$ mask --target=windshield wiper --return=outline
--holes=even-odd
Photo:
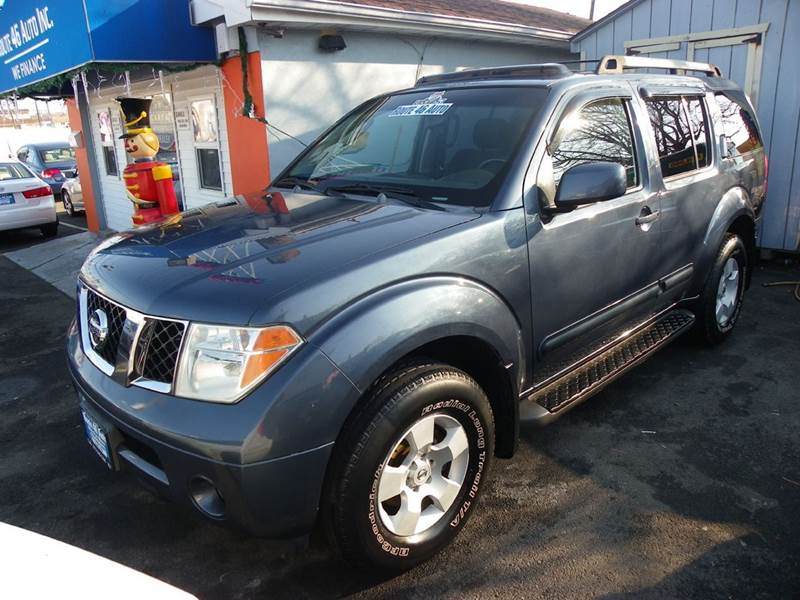
[[[273,187],[288,187],[304,189],[322,193],[319,188],[308,180],[300,177],[289,176],[280,179],[272,184]]]
[[[443,211],[444,208],[432,202],[423,199],[414,191],[408,188],[385,186],[380,186],[363,183],[356,183],[352,184],[345,184],[337,186],[329,186],[325,189],[325,193],[354,193],[368,195],[384,196],[388,198],[394,199],[419,208],[425,208]]]

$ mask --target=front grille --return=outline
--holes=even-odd
[[[116,361],[117,352],[121,335],[126,319],[126,312],[124,308],[111,302],[89,290],[87,296],[87,319],[90,319],[95,310],[102,310],[106,315],[108,322],[108,333],[105,341],[100,348],[95,350],[100,357],[108,363],[114,365]]]
[[[136,351],[136,370],[144,379],[168,384],[172,383],[174,376],[181,344],[185,330],[185,324],[181,322],[148,318],[140,335],[138,347]]]
[[[89,360],[105,373],[123,385],[134,385],[165,393],[171,392],[182,342],[188,322],[150,316],[120,305],[97,293],[81,283],[79,291],[80,325],[83,346]],[[104,342],[96,348],[92,343],[89,323],[95,310],[103,310],[108,322],[108,331]],[[136,347],[130,347],[135,341]]]

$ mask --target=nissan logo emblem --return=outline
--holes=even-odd
[[[108,334],[108,319],[106,313],[101,309],[97,309],[92,312],[88,322],[89,336],[92,347],[96,350],[100,348],[106,341]]]

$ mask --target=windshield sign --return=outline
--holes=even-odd
[[[406,189],[424,201],[473,206],[485,206],[491,203],[515,157],[522,140],[546,97],[546,89],[513,86],[490,88],[468,88],[406,93],[379,98],[346,117],[289,169],[284,180],[295,182],[308,182],[318,189],[352,188],[359,183],[362,190]]]

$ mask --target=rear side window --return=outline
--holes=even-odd
[[[29,178],[33,175],[21,165],[5,163],[0,165],[0,181],[4,180],[13,179]]]
[[[707,113],[701,96],[687,98],[670,96],[651,99],[646,102],[650,119],[654,133],[663,176],[668,177],[691,172],[710,164],[710,144]]]
[[[613,162],[621,164],[626,170],[628,188],[636,187],[638,183],[638,173],[635,158],[635,149],[628,111],[625,101],[619,98],[597,100],[584,106],[577,114],[568,116],[560,125],[550,153],[552,159],[553,177],[557,188],[563,174],[571,167],[588,162]]]
[[[722,132],[725,136],[728,149],[731,156],[741,155],[761,148],[763,144],[758,131],[755,120],[747,109],[734,100],[724,94],[720,93],[715,96],[720,109],[721,116]]]
[[[708,120],[703,99],[699,97],[690,97],[685,99],[686,103],[686,107],[689,117],[689,123],[691,128],[696,155],[698,169],[710,165],[710,134],[708,126]]]

